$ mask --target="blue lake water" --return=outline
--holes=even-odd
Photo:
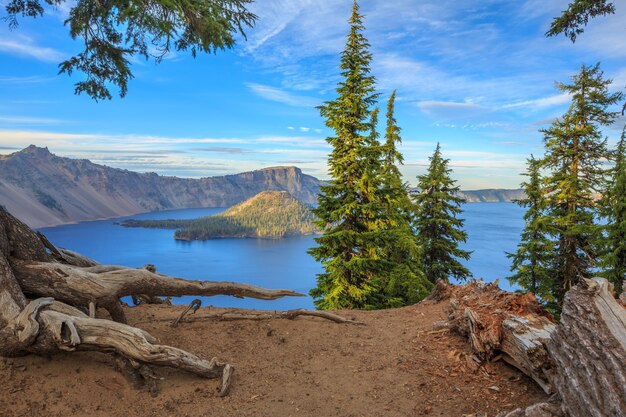
[[[315,277],[322,267],[305,252],[315,244],[313,236],[296,237],[277,240],[255,239],[222,239],[189,242],[173,240],[174,230],[124,228],[114,223],[127,218],[144,219],[186,219],[215,214],[225,210],[218,208],[203,208],[147,213],[116,219],[87,222],[41,229],[54,244],[79,252],[96,260],[100,263],[140,267],[148,263],[155,264],[159,272],[188,279],[231,281],[243,282],[268,288],[287,288],[306,294],[315,284]],[[522,218],[524,210],[513,203],[472,203],[463,205],[466,230],[469,237],[464,249],[473,251],[471,260],[466,263],[474,276],[490,281],[500,278],[500,287],[507,289],[512,289],[504,278],[509,274],[510,263],[504,254],[515,250],[523,224]],[[207,297],[203,298],[203,306],[236,307],[267,309],[313,308],[313,300],[308,296],[297,298],[285,298],[272,301],[234,298],[225,296]],[[174,299],[174,303],[187,303],[195,297],[183,297]]]

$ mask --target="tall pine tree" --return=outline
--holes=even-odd
[[[460,263],[458,259],[469,260],[471,253],[459,248],[459,243],[467,241],[467,233],[462,229],[464,221],[456,216],[462,213],[460,205],[465,201],[456,195],[459,190],[450,176],[451,171],[448,167],[449,160],[442,157],[440,147],[438,143],[436,149],[431,159],[427,173],[417,177],[419,191],[414,197],[416,206],[414,226],[417,231],[422,252],[422,268],[425,275],[430,281],[435,282],[440,279],[448,281],[450,277],[457,279],[466,279],[471,276],[470,271]]]
[[[358,6],[355,0],[350,21],[351,27],[341,59],[342,80],[336,89],[338,97],[319,108],[327,126],[334,131],[334,135],[326,139],[332,148],[328,161],[331,181],[321,188],[317,207],[314,211],[318,219],[318,225],[325,233],[316,240],[318,246],[309,250],[310,254],[323,263],[325,271],[317,276],[317,287],[310,291],[319,309],[343,308],[379,308],[401,305],[418,301],[428,294],[431,284],[424,278],[419,268],[419,249],[406,213],[406,194],[398,170],[393,165],[402,160],[395,143],[399,140],[399,131],[393,118],[393,99],[390,108],[393,134],[381,145],[377,131],[378,109],[371,109],[376,105],[375,80],[370,73],[371,56],[368,42],[362,33],[364,28]]]
[[[421,256],[417,238],[411,224],[411,203],[407,187],[403,182],[398,166],[403,163],[403,157],[396,147],[401,142],[400,129],[395,118],[395,106],[396,90],[389,97],[387,108],[385,138],[385,142],[382,146],[381,185],[380,193],[385,213],[387,223],[386,232],[386,246],[383,257],[389,262],[389,272],[382,277],[382,281],[375,285],[381,290],[376,294],[379,301],[375,305],[382,307],[395,307],[415,303],[427,296],[432,288],[432,284],[426,278],[421,269]]]
[[[549,236],[550,223],[546,216],[547,203],[542,186],[542,179],[540,173],[540,162],[532,156],[528,161],[527,173],[528,181],[521,183],[526,197],[515,201],[519,205],[527,208],[524,218],[525,224],[517,250],[514,254],[508,253],[507,256],[512,259],[511,271],[516,271],[509,279],[511,283],[520,285],[524,289],[536,295],[544,302],[553,302],[550,268],[552,259],[551,255],[554,245]]]
[[[338,96],[335,100],[329,101],[319,108],[327,126],[334,131],[334,136],[328,137],[327,142],[333,147],[328,160],[331,179],[327,185],[321,187],[318,204],[314,211],[318,219],[318,226],[324,230],[324,234],[316,239],[318,246],[309,250],[310,254],[324,265],[325,271],[317,276],[317,287],[310,291],[319,309],[346,308],[362,308],[366,306],[371,295],[375,290],[373,282],[383,267],[375,241],[380,228],[377,219],[380,210],[375,199],[378,188],[376,180],[379,167],[373,166],[376,160],[373,143],[378,141],[371,134],[371,115],[378,96],[375,92],[375,79],[370,73],[371,55],[368,42],[364,35],[363,17],[355,0],[349,22],[351,27],[341,59],[341,74],[343,78],[336,89]]]
[[[623,285],[626,278],[626,127],[622,133],[621,139],[618,144],[615,155],[615,163],[609,183],[603,199],[604,212],[607,222],[605,226],[605,235],[602,241],[603,252],[602,259],[603,275],[615,285],[615,295],[621,294],[624,289]]]
[[[589,278],[597,260],[597,251],[595,245],[599,238],[600,228],[596,223],[597,207],[593,196],[602,192],[603,174],[602,164],[610,155],[599,127],[610,125],[617,118],[617,113],[608,111],[608,107],[618,102],[621,98],[621,93],[611,93],[607,90],[612,80],[603,79],[603,74],[598,65],[592,66],[582,66],[581,71],[573,77],[571,84],[558,84],[559,90],[572,96],[572,103],[566,114],[543,131],[546,153],[542,165],[550,172],[545,181],[549,215],[555,235],[555,254],[552,267],[552,277],[554,281],[553,294],[558,303],[562,304],[564,293],[583,278]]]
[[[407,186],[403,183],[401,174],[397,165],[402,165],[404,160],[402,154],[398,151],[397,147],[402,141],[400,134],[401,129],[397,124],[395,117],[395,107],[396,91],[394,90],[388,100],[386,118],[385,145],[383,145],[382,178],[383,186],[387,193],[386,198],[389,202],[389,205],[393,210],[407,213],[410,202]]]

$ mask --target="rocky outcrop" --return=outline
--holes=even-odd
[[[162,176],[155,173],[139,173],[95,164],[89,161],[59,157],[42,148],[32,145],[22,150],[0,158],[0,204],[31,227],[44,227],[74,222],[124,216],[145,212],[173,209],[204,207],[228,207],[243,201],[263,191],[271,190],[288,192],[300,201],[310,204],[315,203],[321,181],[304,173],[298,167],[275,167],[233,175],[195,179]]]

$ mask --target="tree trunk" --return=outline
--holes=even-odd
[[[229,282],[197,281],[171,277],[144,269],[134,269],[121,267],[100,265],[93,267],[78,267],[55,262],[35,262],[19,260],[13,260],[11,265],[20,286],[25,294],[32,297],[52,297],[75,306],[88,307],[90,303],[108,310],[115,321],[126,322],[119,301],[121,297],[138,295],[142,297],[195,295],[202,296],[229,295],[242,298],[247,297],[270,300],[288,296],[303,296],[291,290],[269,290],[246,284]]]
[[[566,294],[560,323],[556,328],[547,344],[548,353],[554,362],[548,376],[562,400],[564,410],[570,417],[622,417],[626,415],[626,309],[615,300],[610,284],[604,279],[584,280]]]
[[[626,413],[626,309],[613,297],[611,285],[605,279],[598,278],[591,280],[585,279],[566,294],[560,324],[556,325],[549,315],[544,312],[531,294],[511,294],[497,288],[497,284],[489,284],[473,281],[464,286],[453,286],[439,281],[431,298],[439,300],[450,299],[450,315],[445,325],[468,338],[475,354],[485,361],[502,354],[504,359],[532,378],[549,394],[554,394],[555,402],[534,405],[525,410],[516,410],[501,415],[507,417],[556,416],[565,415],[573,417],[624,417]]]

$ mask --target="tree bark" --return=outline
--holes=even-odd
[[[54,262],[35,262],[20,260],[14,260],[11,265],[20,286],[26,295],[37,297],[51,297],[76,306],[88,306],[90,302],[107,309],[112,315],[119,312],[119,301],[121,297],[139,294],[143,296],[182,296],[186,295],[203,296],[228,295],[242,298],[247,297],[268,300],[272,300],[287,296],[302,296],[302,294],[289,290],[270,290],[242,283],[186,280],[152,272],[148,270],[99,265],[91,268],[86,268]]]
[[[554,394],[554,401],[502,414],[507,417],[539,416],[602,417],[624,417],[626,413],[626,310],[614,297],[611,286],[605,279],[597,278],[592,280],[585,279],[566,293],[560,324],[555,324],[530,294],[513,294],[502,291],[495,285],[474,281],[464,286],[453,286],[440,281],[430,298],[450,301],[448,327],[467,337],[475,354],[485,361],[497,355],[502,354],[504,359],[531,377],[548,393]]]
[[[555,328],[554,320],[541,306],[532,294],[516,294],[501,290],[496,283],[486,284],[481,281],[472,281],[462,286],[455,286],[439,280],[429,299],[440,301],[449,299],[447,327],[469,339],[474,354],[482,361],[488,361],[500,354],[506,362],[519,369],[538,383],[547,394],[552,393],[552,387],[545,374],[545,368],[549,366],[548,355],[544,345]]]
[[[562,400],[564,410],[570,417],[622,417],[626,415],[626,309],[615,300],[610,284],[604,279],[585,280],[566,294],[560,323],[552,334],[551,338],[547,345],[548,352],[554,363],[548,376]]]

